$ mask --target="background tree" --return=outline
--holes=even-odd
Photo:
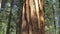
[[[10,28],[11,20],[12,10],[13,4],[13,0],[10,0],[10,5],[11,3],[10,9],[9,13],[10,11],[9,16],[7,27],[7,29],[6,34],[9,34]]]

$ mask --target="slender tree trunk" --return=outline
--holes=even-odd
[[[59,9],[60,7],[60,0],[58,0],[59,2]]]
[[[9,17],[8,22],[6,34],[9,34],[10,27],[11,19],[11,11]]]
[[[9,34],[10,29],[11,19],[12,10],[13,4],[13,0],[11,0],[11,5],[9,17],[8,21],[7,28],[6,34]]]
[[[54,6],[52,4],[53,14],[54,24],[55,34],[56,34],[56,26],[55,17],[55,13]]]
[[[60,34],[60,13],[59,15],[60,12],[58,13],[59,17],[59,23],[58,21],[59,25],[59,34]],[[60,0],[58,0],[59,2],[59,10],[60,8]]]
[[[1,4],[1,8],[4,8],[6,3],[7,3],[8,0],[2,0]]]
[[[1,9],[1,4],[2,0],[0,0],[0,7]]]

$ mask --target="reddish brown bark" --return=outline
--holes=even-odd
[[[44,0],[25,0],[25,2],[23,6],[23,10],[22,19],[22,31],[23,29],[22,34],[45,34],[45,29],[44,16],[43,6],[44,8],[43,4],[44,6],[43,1]],[[23,24],[24,24],[24,25],[23,26]]]

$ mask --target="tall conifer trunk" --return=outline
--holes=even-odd
[[[18,32],[19,34],[45,34],[45,23],[44,23],[44,9],[43,9],[44,8],[44,3],[43,3],[43,0],[25,0],[25,2],[23,2],[23,0],[19,0],[20,2],[18,3],[19,10],[18,10],[18,16],[19,16],[19,19],[21,19],[19,20],[19,23],[18,23],[19,25],[18,26],[19,28],[18,28],[19,31]],[[25,27],[26,29],[22,31],[22,25],[23,23],[26,23],[26,26]],[[23,9],[23,10],[22,10]],[[24,20],[25,20],[25,21]],[[24,22],[23,22],[24,21]],[[24,29],[24,28],[23,28]],[[23,31],[24,31],[24,32]],[[23,32],[23,33],[22,33]]]

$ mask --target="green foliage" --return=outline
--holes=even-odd
[[[9,1],[6,5],[5,3],[5,8],[1,8],[0,13],[0,34],[6,34],[7,27],[9,15],[10,13],[10,7],[11,9]],[[17,16],[17,12],[18,8],[19,7],[15,6],[13,7],[12,8],[12,16],[10,17],[12,17],[11,21],[10,30],[10,34],[16,34],[16,22],[15,22],[17,17],[15,16]],[[14,19],[15,19],[15,20],[14,21]]]

